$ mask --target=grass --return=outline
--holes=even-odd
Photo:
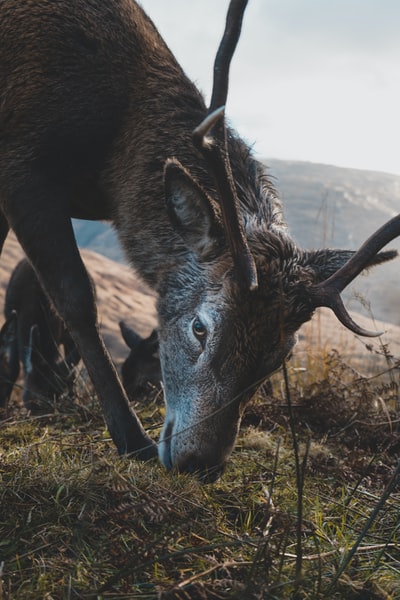
[[[0,425],[0,600],[102,599],[193,600],[234,598],[241,599],[333,599],[376,600],[400,598],[400,493],[399,362],[387,352],[385,376],[363,376],[345,363],[339,354],[323,352],[300,369],[295,362],[287,364],[287,387],[281,372],[273,379],[272,390],[260,391],[247,411],[238,443],[223,478],[213,485],[200,485],[192,476],[169,474],[156,462],[144,464],[118,457],[104,429],[97,403],[85,385],[72,400],[65,399],[51,415],[33,419],[23,414],[17,396],[11,418]],[[153,427],[155,437],[164,414],[160,397],[151,397],[138,407],[147,429]]]

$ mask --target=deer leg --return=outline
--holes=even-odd
[[[69,369],[73,369],[79,362],[81,357],[80,356],[77,348],[74,341],[71,337],[68,331],[65,329],[62,335],[62,342],[64,349],[64,361],[66,365]]]
[[[129,404],[109,354],[100,336],[93,290],[87,273],[78,250],[68,212],[68,206],[58,188],[57,195],[46,193],[44,186],[36,187],[36,192],[31,184],[26,194],[17,193],[7,207],[7,218],[26,254],[31,262],[40,281],[63,320],[73,339],[84,362],[100,401],[107,426],[119,453],[134,453],[143,460],[157,455],[156,446],[146,434],[140,422]]]

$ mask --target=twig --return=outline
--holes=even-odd
[[[303,515],[303,496],[304,476],[306,464],[310,447],[310,438],[308,441],[305,453],[302,461],[300,464],[299,446],[298,446],[296,430],[293,413],[291,399],[286,362],[284,361],[283,366],[283,370],[285,387],[285,391],[287,403],[290,429],[291,430],[293,447],[295,460],[296,479],[297,487],[297,515],[296,538],[296,568],[294,596],[296,596],[302,577],[302,537]]]
[[[181,582],[175,586],[175,589],[181,589],[191,584],[201,578],[208,575],[218,569],[226,569],[230,568],[237,567],[249,566],[253,564],[252,561],[228,561],[216,564],[202,572],[194,575]]]
[[[337,549],[315,554],[303,556],[303,561],[311,561],[328,558],[338,553],[346,551],[344,547],[339,547]],[[357,548],[357,553],[369,552],[382,549],[389,548],[398,548],[398,544],[394,543],[383,543],[379,544],[369,545],[365,546],[361,546]],[[297,554],[290,553],[284,553],[285,558],[290,558],[295,559]]]

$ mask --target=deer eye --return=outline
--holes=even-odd
[[[201,321],[199,318],[195,318],[192,324],[192,330],[195,337],[203,344],[206,337],[207,331],[205,326]]]

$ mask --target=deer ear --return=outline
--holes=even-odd
[[[308,251],[304,252],[301,263],[306,267],[311,267],[315,275],[315,283],[322,282],[339,270],[353,255],[356,251],[346,250],[322,249],[323,250]],[[365,269],[375,266],[392,259],[397,256],[397,251],[382,251],[376,255],[366,264]]]
[[[222,227],[213,201],[177,160],[171,159],[166,162],[164,173],[165,190],[167,207],[170,220],[174,228],[180,235],[188,247],[192,250],[202,259],[210,258],[221,245],[223,238]]]
[[[123,321],[119,321],[119,325],[122,336],[126,344],[131,350],[136,349],[143,340],[143,338],[138,334]]]

